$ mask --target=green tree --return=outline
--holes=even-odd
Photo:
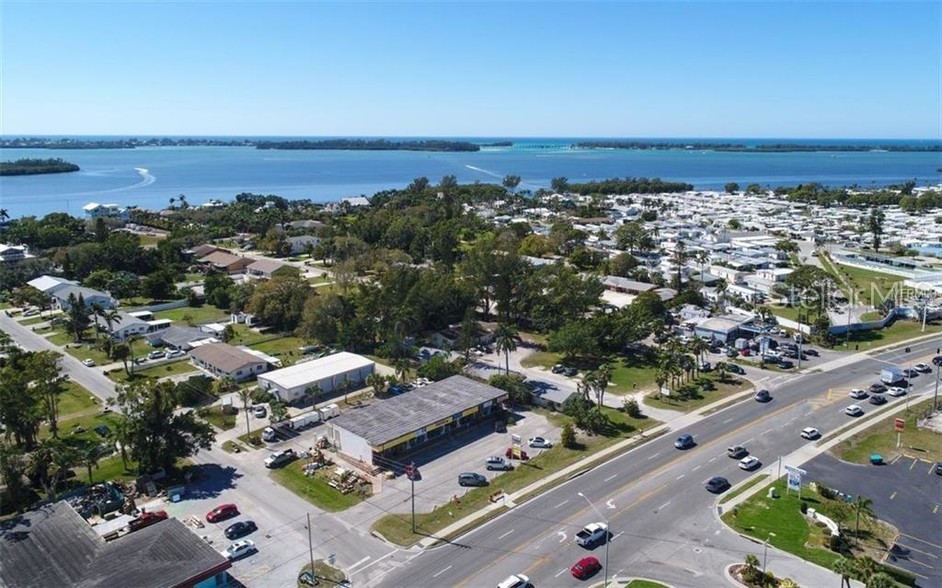
[[[96,443],[91,443],[79,449],[78,460],[79,464],[87,468],[88,480],[88,484],[93,484],[93,469],[98,468],[99,459],[105,455],[100,444]]]
[[[563,447],[571,449],[576,447],[576,434],[572,422],[567,421],[564,425],[561,432],[561,443]]]
[[[498,353],[505,353],[505,373],[509,376],[509,353],[517,349],[517,343],[519,336],[517,328],[513,325],[503,323],[499,323],[495,330],[495,347]]]
[[[6,363],[0,370],[0,422],[4,426],[6,438],[12,437],[17,446],[29,450],[36,445],[38,433],[43,417],[43,411],[38,396],[34,395],[29,388],[29,378],[27,367],[30,353],[16,353],[7,359]]]
[[[278,276],[271,280],[265,281],[257,286],[248,303],[248,310],[259,318],[264,324],[272,326],[284,332],[293,331],[299,326],[305,304],[312,291],[308,283],[295,276]]]
[[[553,191],[559,194],[566,194],[569,190],[569,183],[567,177],[556,177],[551,180],[551,187]]]
[[[72,334],[75,342],[81,342],[84,337],[84,334],[91,324],[85,302],[84,297],[80,292],[77,298],[73,292],[67,297],[66,323],[68,332]]]
[[[385,392],[387,387],[387,379],[378,373],[374,372],[365,379],[365,383],[372,388],[375,396],[379,396]]]
[[[851,588],[851,578],[856,574],[855,566],[853,561],[843,557],[840,557],[831,565],[834,572],[841,576],[841,588]]]
[[[525,384],[525,378],[519,374],[496,374],[489,378],[488,383],[494,387],[508,392],[508,399],[511,404],[518,406],[526,406],[531,404],[531,395],[529,390]]]
[[[151,273],[142,280],[141,287],[142,294],[154,300],[166,300],[171,298],[175,292],[174,277],[174,273],[169,269],[162,269]]]
[[[739,191],[740,187],[738,183],[734,182],[730,182],[725,184],[724,189],[725,192],[731,194]]]
[[[251,401],[252,391],[249,387],[239,389],[237,393],[242,405],[245,418],[246,428],[246,436],[251,434],[249,414],[252,408]]]
[[[454,363],[449,361],[442,354],[435,354],[424,363],[417,368],[417,376],[427,378],[433,381],[439,381],[457,374],[461,371]]]
[[[732,230],[739,230],[743,227],[741,221],[737,218],[732,218],[727,221],[727,227]]]
[[[866,584],[866,588],[893,588],[896,584],[891,576],[884,572],[879,572],[872,575]]]
[[[507,175],[503,178],[502,183],[503,187],[505,188],[513,194],[515,194],[516,189],[519,185],[521,181],[520,176],[516,175]]]
[[[884,226],[885,214],[881,208],[873,206],[867,219],[867,227],[873,238],[874,251],[879,251],[882,241],[882,237],[884,230]]]
[[[639,403],[634,398],[626,397],[623,402],[623,409],[625,413],[632,418],[639,419],[643,417],[643,414],[640,407]]]
[[[859,545],[860,531],[859,533],[861,518],[867,525],[873,522],[877,518],[873,508],[873,500],[859,496],[858,495],[853,505],[853,509],[855,517],[855,540]]]
[[[29,490],[27,485],[24,481],[24,476],[27,472],[28,464],[27,459],[21,448],[0,441],[0,475],[6,488],[6,495],[10,503],[16,508],[17,512],[21,512]]]
[[[59,399],[64,390],[64,379],[59,373],[59,360],[61,356],[57,351],[40,351],[31,354],[27,363],[27,376],[32,393],[37,396],[52,436],[58,438]]]
[[[79,463],[78,449],[58,439],[52,438],[44,440],[31,452],[27,472],[31,480],[42,487],[48,499],[56,498],[61,482],[66,479],[71,467]]]
[[[281,422],[288,418],[288,411],[286,405],[282,402],[278,400],[271,400],[269,403],[269,418],[271,423],[273,424]]]
[[[193,412],[176,412],[176,389],[173,383],[146,379],[132,382],[120,390],[115,400],[127,424],[127,442],[130,448],[130,455],[139,465],[139,470],[144,473],[154,472],[162,468],[168,471],[173,468],[176,460],[194,455],[201,449],[209,449],[215,438],[212,426],[196,419]]]
[[[650,233],[640,221],[634,221],[625,223],[616,228],[614,235],[617,247],[629,253],[634,253],[635,251],[644,252],[652,250],[655,246],[654,240]]]

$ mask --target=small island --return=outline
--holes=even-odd
[[[465,152],[480,151],[480,145],[463,141],[431,140],[399,141],[391,141],[384,139],[367,140],[363,139],[328,139],[315,141],[305,140],[275,141],[261,141],[256,143],[256,149],[303,150],[366,150],[391,151]]]
[[[906,144],[874,145],[834,144],[810,144],[786,143],[749,145],[737,143],[682,142],[668,141],[657,142],[609,140],[580,141],[571,146],[576,149],[637,150],[684,150],[726,152],[788,153],[797,152],[866,152],[877,151],[900,152],[942,152],[942,144]]]
[[[65,173],[79,171],[80,167],[74,163],[68,162],[60,158],[39,159],[37,158],[25,158],[12,161],[0,162],[0,176],[33,175],[44,174]]]

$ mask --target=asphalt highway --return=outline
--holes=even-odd
[[[738,460],[726,457],[725,447],[741,443],[777,475],[777,459],[811,442],[799,437],[803,427],[817,427],[824,436],[854,421],[842,411],[849,404],[859,403],[869,415],[906,401],[894,398],[880,408],[848,397],[848,390],[878,381],[880,370],[888,364],[904,366],[931,358],[940,343],[939,339],[911,345],[911,353],[898,350],[875,355],[830,371],[802,374],[772,390],[773,400],[764,404],[748,399],[706,417],[683,430],[671,432],[511,510],[504,515],[446,545],[418,554],[383,576],[370,578],[370,585],[393,586],[437,585],[448,586],[494,586],[513,572],[527,574],[535,586],[575,586],[583,583],[569,575],[569,566],[590,553],[604,563],[605,545],[588,552],[574,544],[573,535],[585,525],[603,519],[579,493],[583,493],[610,523],[609,575],[646,575],[680,586],[698,587],[722,584],[725,565],[742,561],[746,553],[762,552],[762,548],[726,530],[714,516],[716,497],[702,487],[707,478],[724,475],[734,486],[751,474],[738,469]],[[675,449],[672,442],[681,433],[691,433],[698,445],[685,451]],[[935,373],[913,379],[916,390],[931,389]],[[817,568],[808,573],[830,574]],[[602,571],[593,580],[602,580]]]

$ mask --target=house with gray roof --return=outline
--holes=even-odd
[[[217,377],[230,377],[237,381],[244,381],[268,370],[268,362],[242,349],[223,343],[210,343],[195,347],[190,353],[191,361],[198,367]]]

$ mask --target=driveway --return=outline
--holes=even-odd
[[[897,527],[901,533],[885,561],[916,574],[923,580],[920,585],[942,586],[942,476],[935,475],[932,470],[933,464],[914,458],[904,457],[882,467],[847,463],[828,455],[821,455],[803,466],[810,478],[847,494],[866,497],[873,501],[873,510],[879,518]]]

